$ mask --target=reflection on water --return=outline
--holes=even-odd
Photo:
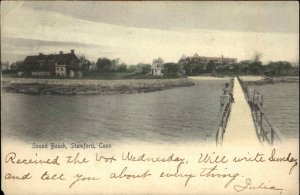
[[[203,141],[207,136],[211,136],[213,132],[217,127],[217,123],[219,111],[219,96],[226,80],[220,80],[216,81],[196,81],[196,86],[177,88],[156,92],[140,94],[97,96],[33,96],[17,94],[2,93],[2,116],[1,120],[2,126],[2,133],[6,136],[10,136],[27,141],[108,141],[112,142],[122,140],[128,140],[154,142],[172,142]]]
[[[260,85],[255,85],[249,86],[250,90],[250,94],[252,94],[254,89],[258,90],[263,96],[263,106],[267,117],[271,124],[278,128],[286,138],[298,138],[299,134],[299,83],[276,83],[278,84]]]

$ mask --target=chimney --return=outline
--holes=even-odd
[[[63,54],[63,51],[60,51],[59,54]]]
[[[74,54],[75,50],[73,49],[72,48],[71,53]]]

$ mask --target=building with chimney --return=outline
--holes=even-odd
[[[31,56],[27,56],[23,62],[22,71],[29,73],[33,76],[45,76],[68,77],[81,77],[82,75],[81,71],[81,66],[80,61],[75,54],[75,50],[71,50],[70,53],[64,53],[61,51],[57,54],[50,54],[46,55],[41,53],[38,55]]]

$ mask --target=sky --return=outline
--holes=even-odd
[[[253,58],[256,52],[262,53],[262,62],[282,60],[293,62],[299,59],[299,2],[219,2],[215,1],[207,2],[186,1],[182,2],[149,2],[111,2],[107,1],[103,2],[92,1],[86,2],[62,1],[35,1],[29,2],[15,1],[1,2],[1,61],[11,61],[22,60],[28,55],[59,53],[59,51],[68,52],[74,48],[77,55],[83,55],[92,61],[96,61],[99,57],[120,58],[122,62],[129,64],[146,63],[152,63],[153,59],[160,57],[166,62],[177,62],[182,55],[191,56],[196,53],[201,56],[220,57],[220,56],[237,58],[239,61]]]

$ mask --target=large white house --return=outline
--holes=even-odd
[[[159,58],[158,59],[154,59],[150,70],[150,74],[155,75],[163,75],[163,66],[164,62],[163,59]]]

